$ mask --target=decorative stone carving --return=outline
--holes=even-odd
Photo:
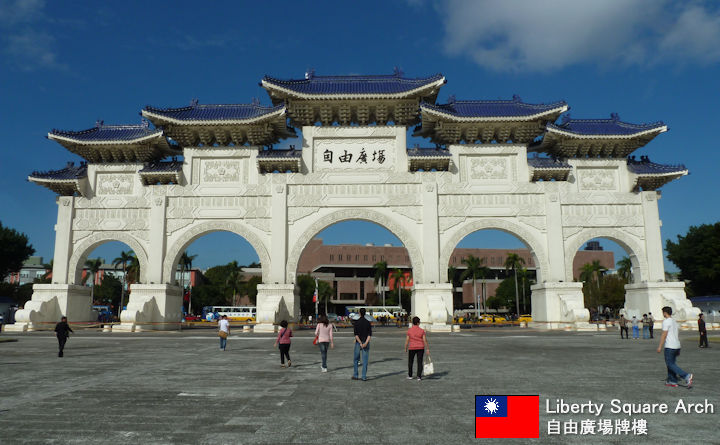
[[[242,237],[252,245],[259,257],[262,267],[262,271],[263,281],[269,281],[269,272],[271,261],[265,242],[249,228],[243,223],[231,221],[197,221],[183,233],[168,248],[163,265],[163,278],[166,283],[173,284],[174,278],[173,272],[183,251],[196,239],[205,234],[218,231],[225,231],[234,233]]]
[[[470,178],[480,180],[505,180],[509,179],[508,170],[508,157],[481,157],[470,159]]]
[[[289,254],[286,271],[288,282],[295,275],[301,254],[308,242],[322,230],[335,223],[348,220],[365,220],[381,225],[398,237],[408,251],[413,270],[414,282],[423,282],[423,263],[420,249],[411,232],[407,231],[401,223],[390,217],[375,210],[360,208],[352,208],[339,210],[319,218],[302,234],[296,239]]]
[[[392,209],[394,212],[404,216],[416,222],[422,222],[422,209],[419,207],[411,207],[405,206],[407,207],[393,207]]]
[[[121,195],[131,195],[134,193],[135,175],[131,174],[99,173],[98,172],[96,182],[96,193],[98,196]]]
[[[73,221],[73,229],[82,231],[89,230],[142,230],[147,228],[149,223],[148,210],[144,209],[121,208],[119,209],[76,209],[75,217]]]
[[[288,223],[292,224],[299,220],[303,218],[319,211],[320,207],[292,207],[288,209]]]
[[[450,229],[455,227],[465,221],[467,219],[464,217],[439,217],[439,229],[442,234]]]
[[[579,179],[579,186],[580,190],[617,190],[617,170],[578,169]]]
[[[583,227],[594,226],[608,226],[612,227],[633,226],[642,226],[644,222],[642,212],[642,208],[638,205],[574,205],[570,206],[563,206],[562,211],[563,225],[568,226],[579,226]]]
[[[245,222],[250,225],[260,230],[269,234],[271,233],[271,218],[265,218],[261,219],[257,218],[255,219],[246,219]]]
[[[202,159],[201,162],[202,178],[201,183],[227,183],[240,182],[241,176],[241,160],[216,160]]]
[[[187,226],[193,222],[193,219],[171,219],[167,221],[167,225],[166,229],[169,236],[176,231],[181,229]]]

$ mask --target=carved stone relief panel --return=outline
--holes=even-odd
[[[562,208],[562,215],[563,225],[568,226],[594,227],[603,226],[621,227],[626,226],[643,226],[642,206],[638,205],[564,205]]]
[[[270,202],[268,197],[246,196],[214,196],[210,197],[190,196],[184,197],[169,197],[167,212],[168,218],[177,218],[181,219],[196,218],[233,218],[244,217],[249,218],[270,216]]]
[[[134,194],[135,174],[110,173],[98,173],[96,177],[96,195],[101,196],[124,195],[130,195]]]
[[[507,157],[474,157],[469,159],[469,178],[475,180],[511,180]]]
[[[241,183],[242,161],[235,159],[200,159],[200,166],[201,175],[200,184],[234,183]]]
[[[327,206],[367,206],[371,207],[401,205],[420,205],[421,184],[384,184],[367,183],[363,184],[317,184],[291,185],[288,197],[288,207],[314,207],[320,204]]]
[[[321,139],[315,138],[314,143],[315,162],[314,171],[357,170],[393,170],[395,163],[395,138],[353,138],[331,139]]]
[[[614,191],[618,189],[618,178],[617,169],[593,169],[577,168],[578,180],[578,186],[580,190],[603,190]]]
[[[76,209],[76,213],[73,222],[73,230],[85,231],[86,230],[147,230],[149,223],[149,214],[147,209],[124,209]]]
[[[439,195],[439,214],[443,216],[489,216],[544,215],[546,210],[543,195],[501,194],[467,194],[463,195]]]

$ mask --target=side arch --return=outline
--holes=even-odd
[[[542,277],[548,273],[549,269],[549,265],[546,252],[544,247],[544,243],[531,233],[531,231],[516,223],[501,219],[495,218],[484,218],[473,220],[463,224],[456,229],[445,244],[441,251],[439,262],[440,266],[440,281],[444,283],[448,281],[448,273],[449,261],[453,251],[462,239],[474,232],[481,230],[493,229],[502,231],[512,235],[518,238],[530,249],[533,260],[537,266],[537,278],[538,282],[542,282]]]
[[[80,284],[82,277],[82,267],[87,259],[90,252],[102,244],[113,241],[119,241],[129,246],[134,252],[140,264],[140,275],[139,279],[140,283],[146,283],[146,275],[149,264],[146,249],[140,241],[131,235],[125,232],[98,232],[80,241],[78,245],[73,247],[73,253],[69,261],[68,268],[68,284]]]
[[[363,220],[381,225],[392,233],[401,241],[408,252],[413,270],[414,282],[424,283],[423,270],[423,260],[420,248],[412,234],[404,228],[401,223],[389,216],[374,210],[358,208],[338,210],[321,217],[316,221],[295,241],[288,257],[286,273],[288,283],[294,283],[298,264],[302,252],[311,239],[324,229],[336,223],[349,220]]]
[[[620,229],[604,228],[593,228],[591,229],[585,229],[570,237],[565,243],[565,248],[566,268],[565,275],[567,281],[573,281],[573,260],[577,252],[582,245],[595,238],[606,238],[616,242],[627,251],[632,263],[632,268],[633,284],[647,280],[647,276],[648,266],[644,246],[644,242],[640,239]]]
[[[234,233],[240,236],[250,243],[257,253],[261,263],[263,282],[268,282],[269,278],[270,264],[270,257],[267,247],[260,237],[251,229],[242,223],[227,221],[205,221],[193,225],[183,233],[169,248],[165,257],[163,265],[163,279],[165,283],[173,284],[174,280],[174,276],[173,272],[177,265],[182,254],[191,243],[202,236],[212,232],[223,231]]]

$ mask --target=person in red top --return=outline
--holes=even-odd
[[[281,367],[285,367],[284,361],[287,356],[287,367],[291,367],[291,362],[289,354],[289,350],[291,345],[291,338],[293,335],[292,330],[288,327],[288,323],[286,320],[282,320],[280,324],[281,328],[278,334],[278,337],[274,345],[279,347],[281,358]]]
[[[420,320],[419,317],[413,317],[412,322],[413,326],[408,329],[405,344],[405,351],[409,353],[408,358],[408,379],[412,379],[412,371],[414,358],[417,356],[417,380],[422,380],[423,360],[425,350],[429,353],[429,347],[426,336],[425,330],[419,327]]]

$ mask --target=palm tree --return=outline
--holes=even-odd
[[[629,257],[625,256],[617,262],[617,271],[620,276],[628,282],[632,281],[632,262]]]
[[[123,271],[123,286],[121,289],[120,304],[118,308],[118,317],[119,319],[122,310],[123,304],[126,281],[127,269],[128,263],[130,263],[133,256],[131,251],[122,251],[119,257],[115,258],[112,263],[115,268],[116,269],[121,266]]]
[[[188,251],[184,251],[181,256],[179,263],[181,268],[181,275],[183,296],[184,298],[185,286],[185,276],[184,274],[186,270],[192,270],[192,262],[198,255],[188,255]],[[188,302],[188,314],[191,314],[191,297],[192,295],[190,291]]]
[[[127,268],[128,280],[128,285],[139,282],[140,272],[140,265],[139,260],[133,253],[130,257],[130,262]]]
[[[516,253],[508,253],[506,260],[504,264],[506,270],[513,270],[515,279],[515,285],[516,307],[516,312],[518,316],[520,315],[519,306],[519,298],[518,287],[517,272],[520,267],[525,264],[525,260]]]
[[[385,307],[385,283],[388,272],[387,269],[387,261],[381,261],[374,264],[373,267],[375,272],[374,281],[376,286],[380,284],[381,293],[382,297],[382,303]]]
[[[88,274],[86,277],[92,274],[93,278],[91,290],[91,301],[95,302],[94,301],[94,288],[96,284],[97,277],[97,273],[98,273],[104,261],[104,260],[100,258],[94,259],[89,259],[85,261],[85,265],[88,270]]]
[[[455,277],[457,273],[457,268],[453,267],[455,266],[452,266],[448,267],[448,283],[450,283],[455,289],[455,284],[456,282]]]
[[[407,278],[404,271],[398,268],[391,273],[390,278],[394,280],[396,289],[398,293],[398,299],[399,305],[402,309],[402,292],[403,288],[407,283]]]
[[[468,278],[471,277],[473,281],[473,297],[476,302],[476,308],[478,310],[476,282],[477,278],[482,278],[482,288],[485,289],[485,278],[491,273],[490,269],[482,265],[484,261],[484,258],[480,258],[470,255],[468,257],[462,259],[462,263],[467,266],[466,270],[462,273],[461,278],[463,281]],[[483,312],[486,312],[485,294],[483,290],[482,301]]]
[[[245,282],[243,281],[244,277],[241,268],[237,267],[230,272],[226,280],[226,284],[232,291],[232,305],[238,305],[237,300],[244,286]],[[238,265],[234,260],[235,265]]]
[[[595,260],[591,263],[587,263],[582,266],[580,276],[580,280],[587,284],[588,293],[594,296],[593,300],[597,300],[599,298],[601,275],[607,270],[601,265],[599,260]],[[594,304],[597,301],[593,301]]]

